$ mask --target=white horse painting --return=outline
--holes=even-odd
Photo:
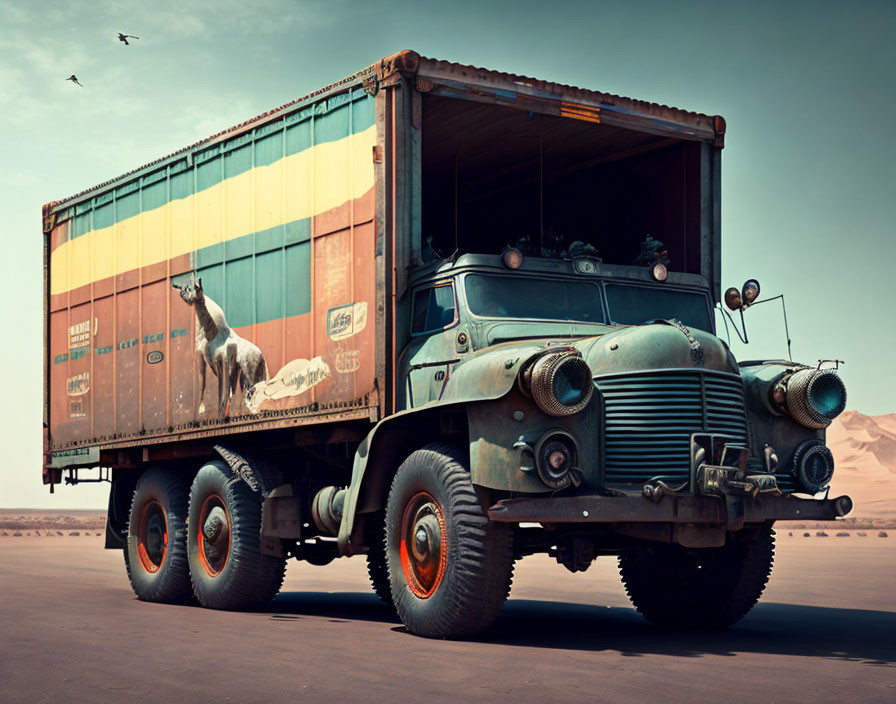
[[[268,379],[268,368],[263,354],[257,346],[236,334],[227,324],[224,313],[220,306],[204,294],[201,278],[194,279],[187,285],[172,284],[179,292],[182,299],[194,307],[196,314],[196,347],[200,361],[199,365],[200,385],[200,413],[205,412],[204,398],[206,379],[206,364],[218,380],[218,415],[223,418],[229,414],[229,402],[238,387],[244,391]]]

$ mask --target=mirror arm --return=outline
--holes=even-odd
[[[780,294],[776,296],[756,301],[752,305],[757,305],[761,303],[769,302],[780,299],[781,300],[787,347],[789,361],[793,362],[791,350],[791,339],[789,331],[784,294]]]
[[[743,335],[741,332],[733,318],[728,311],[721,304],[717,304],[718,309],[729,319],[740,341],[744,344],[748,344],[747,336],[743,314],[743,308],[739,309],[741,314],[741,321],[743,329]],[[726,324],[726,331],[727,329],[727,321]],[[725,321],[723,316],[723,323]]]

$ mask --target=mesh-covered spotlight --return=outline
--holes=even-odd
[[[810,428],[825,428],[845,409],[847,396],[845,386],[837,373],[831,369],[806,368],[795,372],[787,381],[785,401],[787,411],[801,424]]]
[[[523,390],[529,393],[543,412],[553,416],[564,416],[574,414],[584,409],[592,397],[594,388],[591,369],[578,350],[570,348],[544,354],[525,370],[520,379]]]

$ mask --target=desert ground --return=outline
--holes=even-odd
[[[432,641],[409,635],[369,590],[362,559],[339,560],[322,568],[292,562],[281,595],[265,611],[248,613],[210,611],[194,606],[137,602],[128,585],[120,552],[102,550],[102,537],[84,534],[0,536],[0,698],[5,702],[182,702],[215,701],[390,702],[400,701],[579,702],[896,702],[896,536],[881,538],[874,533],[805,538],[781,525],[774,574],[760,604],[741,622],[725,633],[674,633],[649,626],[631,607],[621,586],[613,558],[600,558],[587,573],[572,575],[548,558],[538,555],[519,562],[512,595],[494,628],[474,642]]]
[[[165,605],[137,602],[129,588],[120,551],[103,551],[103,512],[2,509],[0,517],[0,701],[5,702],[329,702],[461,701],[466,702],[727,702],[896,702],[896,433],[896,415],[874,417],[846,411],[827,435],[838,464],[831,495],[851,494],[857,507],[848,519],[828,524],[779,524],[775,570],[760,605],[726,633],[670,632],[652,627],[632,609],[619,580],[615,559],[602,557],[584,574],[573,575],[545,556],[528,557],[518,564],[511,597],[494,628],[473,642],[432,641],[411,636],[369,590],[363,559],[338,560],[325,568],[291,563],[281,595],[264,611],[244,613],[210,611],[191,605]]]

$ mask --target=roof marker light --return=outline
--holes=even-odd
[[[519,249],[513,248],[508,248],[502,255],[502,261],[505,267],[512,269],[519,269],[523,262],[523,254]]]

